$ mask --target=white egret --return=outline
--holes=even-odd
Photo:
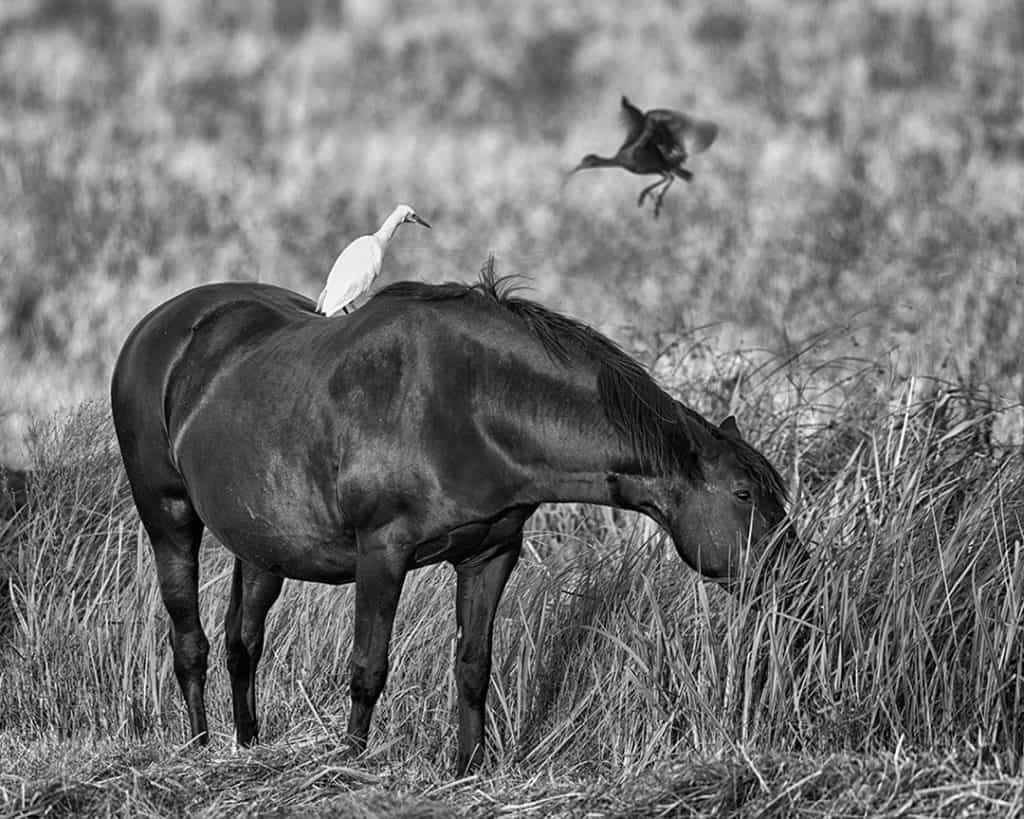
[[[429,229],[430,225],[416,214],[413,208],[404,204],[399,204],[375,233],[358,237],[344,249],[333,264],[326,283],[318,299],[316,310],[327,316],[335,315],[340,311],[349,312],[348,306],[358,297],[368,290],[380,272],[384,254],[398,227],[407,222],[419,224]]]

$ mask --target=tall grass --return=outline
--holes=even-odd
[[[1024,737],[1020,626],[1024,619],[1024,472],[1018,459],[978,453],[978,435],[992,422],[992,409],[955,390],[923,398],[912,381],[891,396],[895,410],[882,413],[842,453],[828,452],[829,472],[804,491],[793,515],[812,558],[803,566],[781,567],[768,560],[750,569],[746,590],[733,598],[686,570],[661,535],[635,515],[564,507],[543,510],[528,533],[525,555],[507,590],[496,628],[490,736],[498,769],[516,766],[606,770],[640,769],[679,754],[713,755],[739,749],[793,749],[812,754],[976,748],[1018,759]],[[148,543],[126,498],[126,485],[103,408],[89,406],[38,434],[31,506],[3,530],[4,550],[13,557],[4,654],[14,659],[0,669],[0,712],[7,743],[43,736],[183,742],[185,730]],[[328,745],[339,742],[347,709],[347,656],[351,640],[352,590],[292,582],[270,616],[268,650],[259,668],[265,738],[314,737]],[[421,755],[443,767],[452,750],[454,625],[452,572],[439,566],[413,573],[404,592],[392,646],[392,675],[376,716],[370,754],[398,764]],[[220,646],[230,567],[225,552],[210,538],[204,550],[202,612],[214,648],[208,696],[216,745],[230,743],[228,687]],[[834,438],[814,432],[798,443],[802,460],[814,460],[817,446],[836,447]]]

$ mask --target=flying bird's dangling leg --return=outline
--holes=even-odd
[[[662,176],[662,178],[650,185],[644,188],[640,193],[637,200],[637,206],[641,207],[649,194],[656,188],[666,183],[666,176]]]
[[[663,198],[674,180],[674,177],[667,175],[664,186],[658,192],[654,202],[654,215],[656,219],[659,216]]]
[[[661,203],[665,193],[672,183],[673,178],[670,174],[665,173],[660,180],[642,190],[637,201],[637,205],[641,207],[649,194],[653,195],[653,191],[660,187],[661,189],[657,194],[655,198],[654,216],[657,218],[660,212]]]

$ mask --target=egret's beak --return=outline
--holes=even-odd
[[[428,229],[431,229],[431,225],[419,216],[415,214],[411,214],[409,218],[412,221],[423,226]]]

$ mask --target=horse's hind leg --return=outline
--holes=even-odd
[[[137,502],[141,518],[150,538],[155,558],[160,591],[171,621],[169,637],[174,657],[174,670],[187,707],[192,739],[204,745],[208,740],[204,695],[207,666],[208,642],[201,625],[198,604],[198,561],[203,525],[191,503],[183,493],[164,494],[153,503]]]
[[[491,669],[493,623],[498,604],[506,583],[517,562],[522,544],[521,529],[500,553],[483,562],[468,561],[456,566],[457,576],[456,616],[459,632],[455,672],[459,699],[459,734],[456,773],[461,775],[482,762],[484,737],[484,709]]]
[[[350,685],[351,709],[348,724],[348,738],[354,752],[362,752],[365,748],[374,707],[385,685],[388,673],[388,650],[398,602],[405,577],[407,561],[405,543],[414,542],[416,538],[406,537],[399,539],[375,535],[357,537],[358,546],[353,647],[350,663],[351,675]]]
[[[235,558],[231,596],[225,619],[225,637],[227,664],[231,678],[234,719],[238,744],[244,746],[252,745],[258,738],[256,699],[256,671],[263,650],[266,616],[281,591],[284,579]]]

